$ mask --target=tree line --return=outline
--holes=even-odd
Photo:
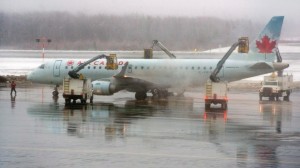
[[[30,13],[0,13],[0,49],[39,49],[40,44],[36,42],[36,38],[46,37],[52,40],[46,47],[47,49],[62,50],[140,50],[151,47],[152,41],[156,39],[160,41],[171,50],[202,50],[224,46],[228,46],[234,43],[241,36],[253,37],[257,34],[258,28],[261,28],[259,23],[255,23],[250,20],[245,20],[239,19],[233,20],[229,20],[211,17],[157,17],[138,15],[128,15],[122,16],[98,14],[100,15],[73,14],[62,12],[34,12]]]

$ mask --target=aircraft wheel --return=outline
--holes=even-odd
[[[168,96],[168,91],[166,90],[161,90],[159,93],[159,97],[162,98],[167,98]]]
[[[287,94],[286,98],[286,102],[287,101],[291,100],[289,99],[290,95],[290,91],[289,90],[285,93]]]
[[[223,110],[227,110],[227,103],[225,102],[223,102],[221,106]]]
[[[262,101],[262,96],[263,95],[259,94],[259,100]]]
[[[86,104],[86,100],[82,99],[81,100],[81,104]]]
[[[137,100],[145,100],[147,96],[146,92],[136,92],[135,97]]]
[[[289,101],[289,95],[285,96],[283,98],[284,101]]]
[[[206,104],[205,105],[205,110],[209,110],[210,108],[210,104],[208,103]]]
[[[155,88],[156,89],[152,89],[152,91],[151,91],[154,99],[158,99],[159,97],[159,89]]]
[[[55,98],[56,97],[59,95],[59,92],[55,90],[52,92],[52,94]]]
[[[91,96],[90,99],[90,103],[93,104],[93,96]]]
[[[71,100],[69,99],[65,99],[65,104],[70,104]]]

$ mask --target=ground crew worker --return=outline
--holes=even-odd
[[[11,96],[13,91],[15,92],[15,96],[16,95],[16,91],[15,87],[16,89],[16,84],[13,80],[11,83]]]

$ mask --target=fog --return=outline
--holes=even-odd
[[[252,37],[258,33],[265,24],[269,21],[271,17],[281,15],[285,16],[281,39],[296,40],[300,39],[299,21],[300,13],[297,9],[300,3],[296,0],[212,0],[208,1],[202,0],[166,0],[162,1],[156,0],[89,0],[82,1],[66,0],[0,0],[0,38],[0,48],[29,49],[35,49],[34,39],[43,36],[50,36],[53,41],[51,48],[57,49],[141,49],[150,43],[155,38],[164,42],[174,50],[200,48],[218,47],[231,45],[233,40],[242,35],[246,35]],[[103,41],[108,39],[110,43]],[[177,41],[176,45],[171,43]],[[100,35],[106,35],[105,38]],[[136,44],[132,43],[134,39]],[[83,43],[87,45],[77,44]]]
[[[298,12],[299,0],[241,0],[209,0],[211,1],[203,0],[189,0],[185,1],[181,0],[124,0],[86,0],[84,1],[74,0],[10,0],[0,0],[0,11],[9,12],[22,12],[41,11],[39,12],[48,11],[65,11],[74,13],[97,14],[114,14],[118,15],[131,14],[138,14],[156,16],[187,16],[191,17],[200,16],[211,16],[229,19],[231,18],[262,19],[267,19],[275,15],[283,15],[292,20],[298,19],[300,16],[300,12]]]

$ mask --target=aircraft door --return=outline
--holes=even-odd
[[[62,61],[63,60],[56,60],[53,67],[53,76],[56,77],[60,77],[60,68]]]

